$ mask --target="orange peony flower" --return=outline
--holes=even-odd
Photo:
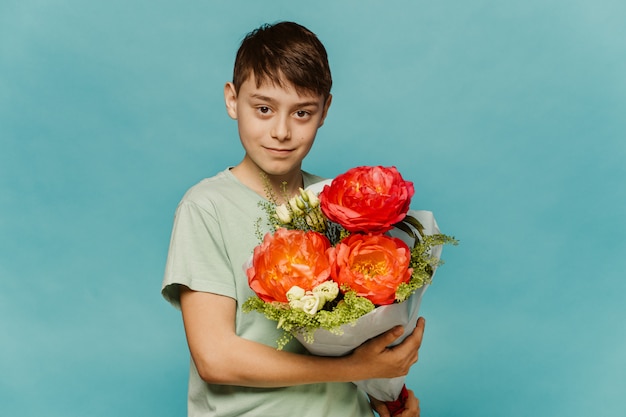
[[[299,230],[290,230],[280,227],[273,235],[269,233],[264,236],[263,242],[254,249],[252,265],[246,272],[248,277],[249,286],[263,301],[270,302],[274,301],[288,302],[286,294],[293,286],[298,286],[308,291],[329,278],[330,272],[330,264],[325,251],[330,247],[330,243],[326,237],[316,232],[306,232]]]
[[[395,300],[396,289],[402,283],[408,283],[411,277],[412,270],[409,266],[410,258],[410,251],[407,245],[399,239],[382,235],[368,235],[352,234],[327,252],[331,263],[331,277],[340,285],[347,285],[359,295],[366,298],[376,305],[383,305],[392,304]]]
[[[359,167],[353,168],[335,178],[330,185],[325,186],[320,195],[320,203],[323,213],[332,221],[341,225],[347,230],[351,232],[383,233],[389,230],[406,216],[414,190],[413,183],[404,180],[395,167],[388,167],[376,166],[374,167]]]

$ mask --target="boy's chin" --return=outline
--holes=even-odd
[[[256,164],[266,175],[274,177],[280,177],[289,176],[293,174],[299,174],[301,169],[301,163],[297,163],[294,161],[281,160],[283,161],[260,161],[260,163]]]
[[[300,174],[301,170],[300,166],[292,167],[288,168],[282,167],[272,167],[260,168],[268,177],[278,177],[276,178],[288,177],[292,175],[296,175]]]
[[[256,175],[260,172],[271,178],[283,179],[288,180],[291,176],[300,175],[301,171],[301,162],[297,163],[293,161],[288,161],[284,160],[280,161],[273,160],[254,160],[251,158],[246,158],[240,166],[244,171],[248,173],[247,175]]]

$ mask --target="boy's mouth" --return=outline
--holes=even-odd
[[[274,148],[266,147],[265,149],[273,153],[282,154],[287,154],[293,151],[293,149],[287,148]]]

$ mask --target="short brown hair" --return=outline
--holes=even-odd
[[[332,84],[332,79],[326,50],[315,34],[306,28],[294,22],[280,22],[275,24],[266,24],[251,32],[244,38],[236,56],[233,75],[233,83],[237,92],[248,77],[253,74],[258,88],[264,82],[269,81],[278,86],[282,86],[281,79],[291,82],[298,92],[312,92],[325,98],[329,97]]]

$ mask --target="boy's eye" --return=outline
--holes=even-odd
[[[299,118],[303,118],[308,116],[309,114],[309,112],[308,111],[300,110],[296,112],[296,116]]]
[[[259,108],[258,106],[258,111],[263,114],[266,114],[270,112],[270,111],[269,107],[265,106],[260,106]]]

